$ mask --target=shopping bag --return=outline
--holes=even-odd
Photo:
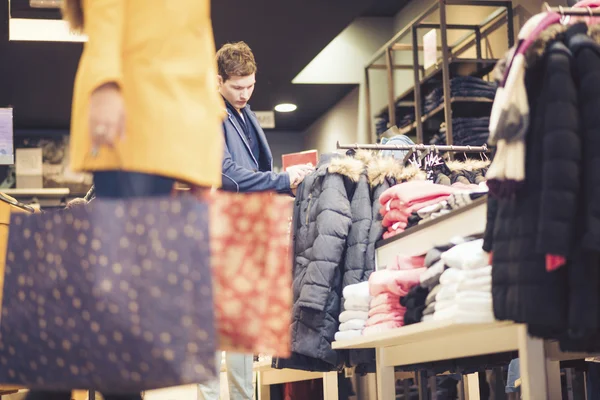
[[[291,235],[290,231],[293,201],[290,197],[266,193],[256,193],[240,194],[217,191],[212,194],[210,211],[211,249],[217,328],[219,341],[218,345],[221,350],[255,354],[262,353],[282,357],[289,357],[291,349],[290,331],[292,300],[292,280]]]
[[[215,378],[214,356],[216,349],[209,249],[208,205],[189,196],[175,199],[150,198],[127,200],[111,200],[97,199],[86,206],[29,216],[12,215],[8,242],[0,333],[0,382],[21,385],[34,389],[69,390],[73,388],[94,389],[110,393],[132,392],[191,383],[199,383]]]

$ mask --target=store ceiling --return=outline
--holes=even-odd
[[[233,41],[244,40],[252,47],[259,65],[256,90],[251,103],[254,110],[272,110],[275,105],[282,102],[292,102],[298,105],[298,111],[288,114],[276,114],[276,130],[304,130],[352,89],[354,85],[295,85],[290,82],[322,49],[358,16],[394,16],[407,0],[305,0],[292,2],[277,0],[257,0],[242,2],[235,0],[217,0],[212,2],[212,12],[216,46]],[[7,42],[8,0],[0,0],[0,106],[12,105],[15,109],[15,128],[45,128],[64,129],[68,127],[71,93],[78,60],[81,53],[81,45],[76,43],[38,42]],[[34,10],[29,8],[27,0],[12,0],[12,16],[19,18],[56,18],[60,16],[53,10]]]

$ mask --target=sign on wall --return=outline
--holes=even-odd
[[[259,122],[261,127],[264,129],[274,129],[275,127],[275,115],[274,111],[255,111],[255,113]]]
[[[14,145],[13,122],[13,108],[0,108],[0,165],[10,165],[14,164]]]
[[[437,31],[434,29],[432,29],[423,36],[424,61],[424,67],[426,70],[432,66],[436,65],[437,61]]]

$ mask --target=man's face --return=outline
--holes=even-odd
[[[254,90],[255,84],[255,74],[245,76],[231,76],[227,81],[223,81],[222,77],[218,75],[219,86],[219,90],[222,96],[232,105],[238,110],[239,110],[245,107],[250,99]]]

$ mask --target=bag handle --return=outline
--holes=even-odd
[[[34,208],[30,206],[20,202],[13,198],[1,192],[0,193],[0,201],[2,201],[12,206],[13,206],[30,213],[35,213],[35,209]]]

